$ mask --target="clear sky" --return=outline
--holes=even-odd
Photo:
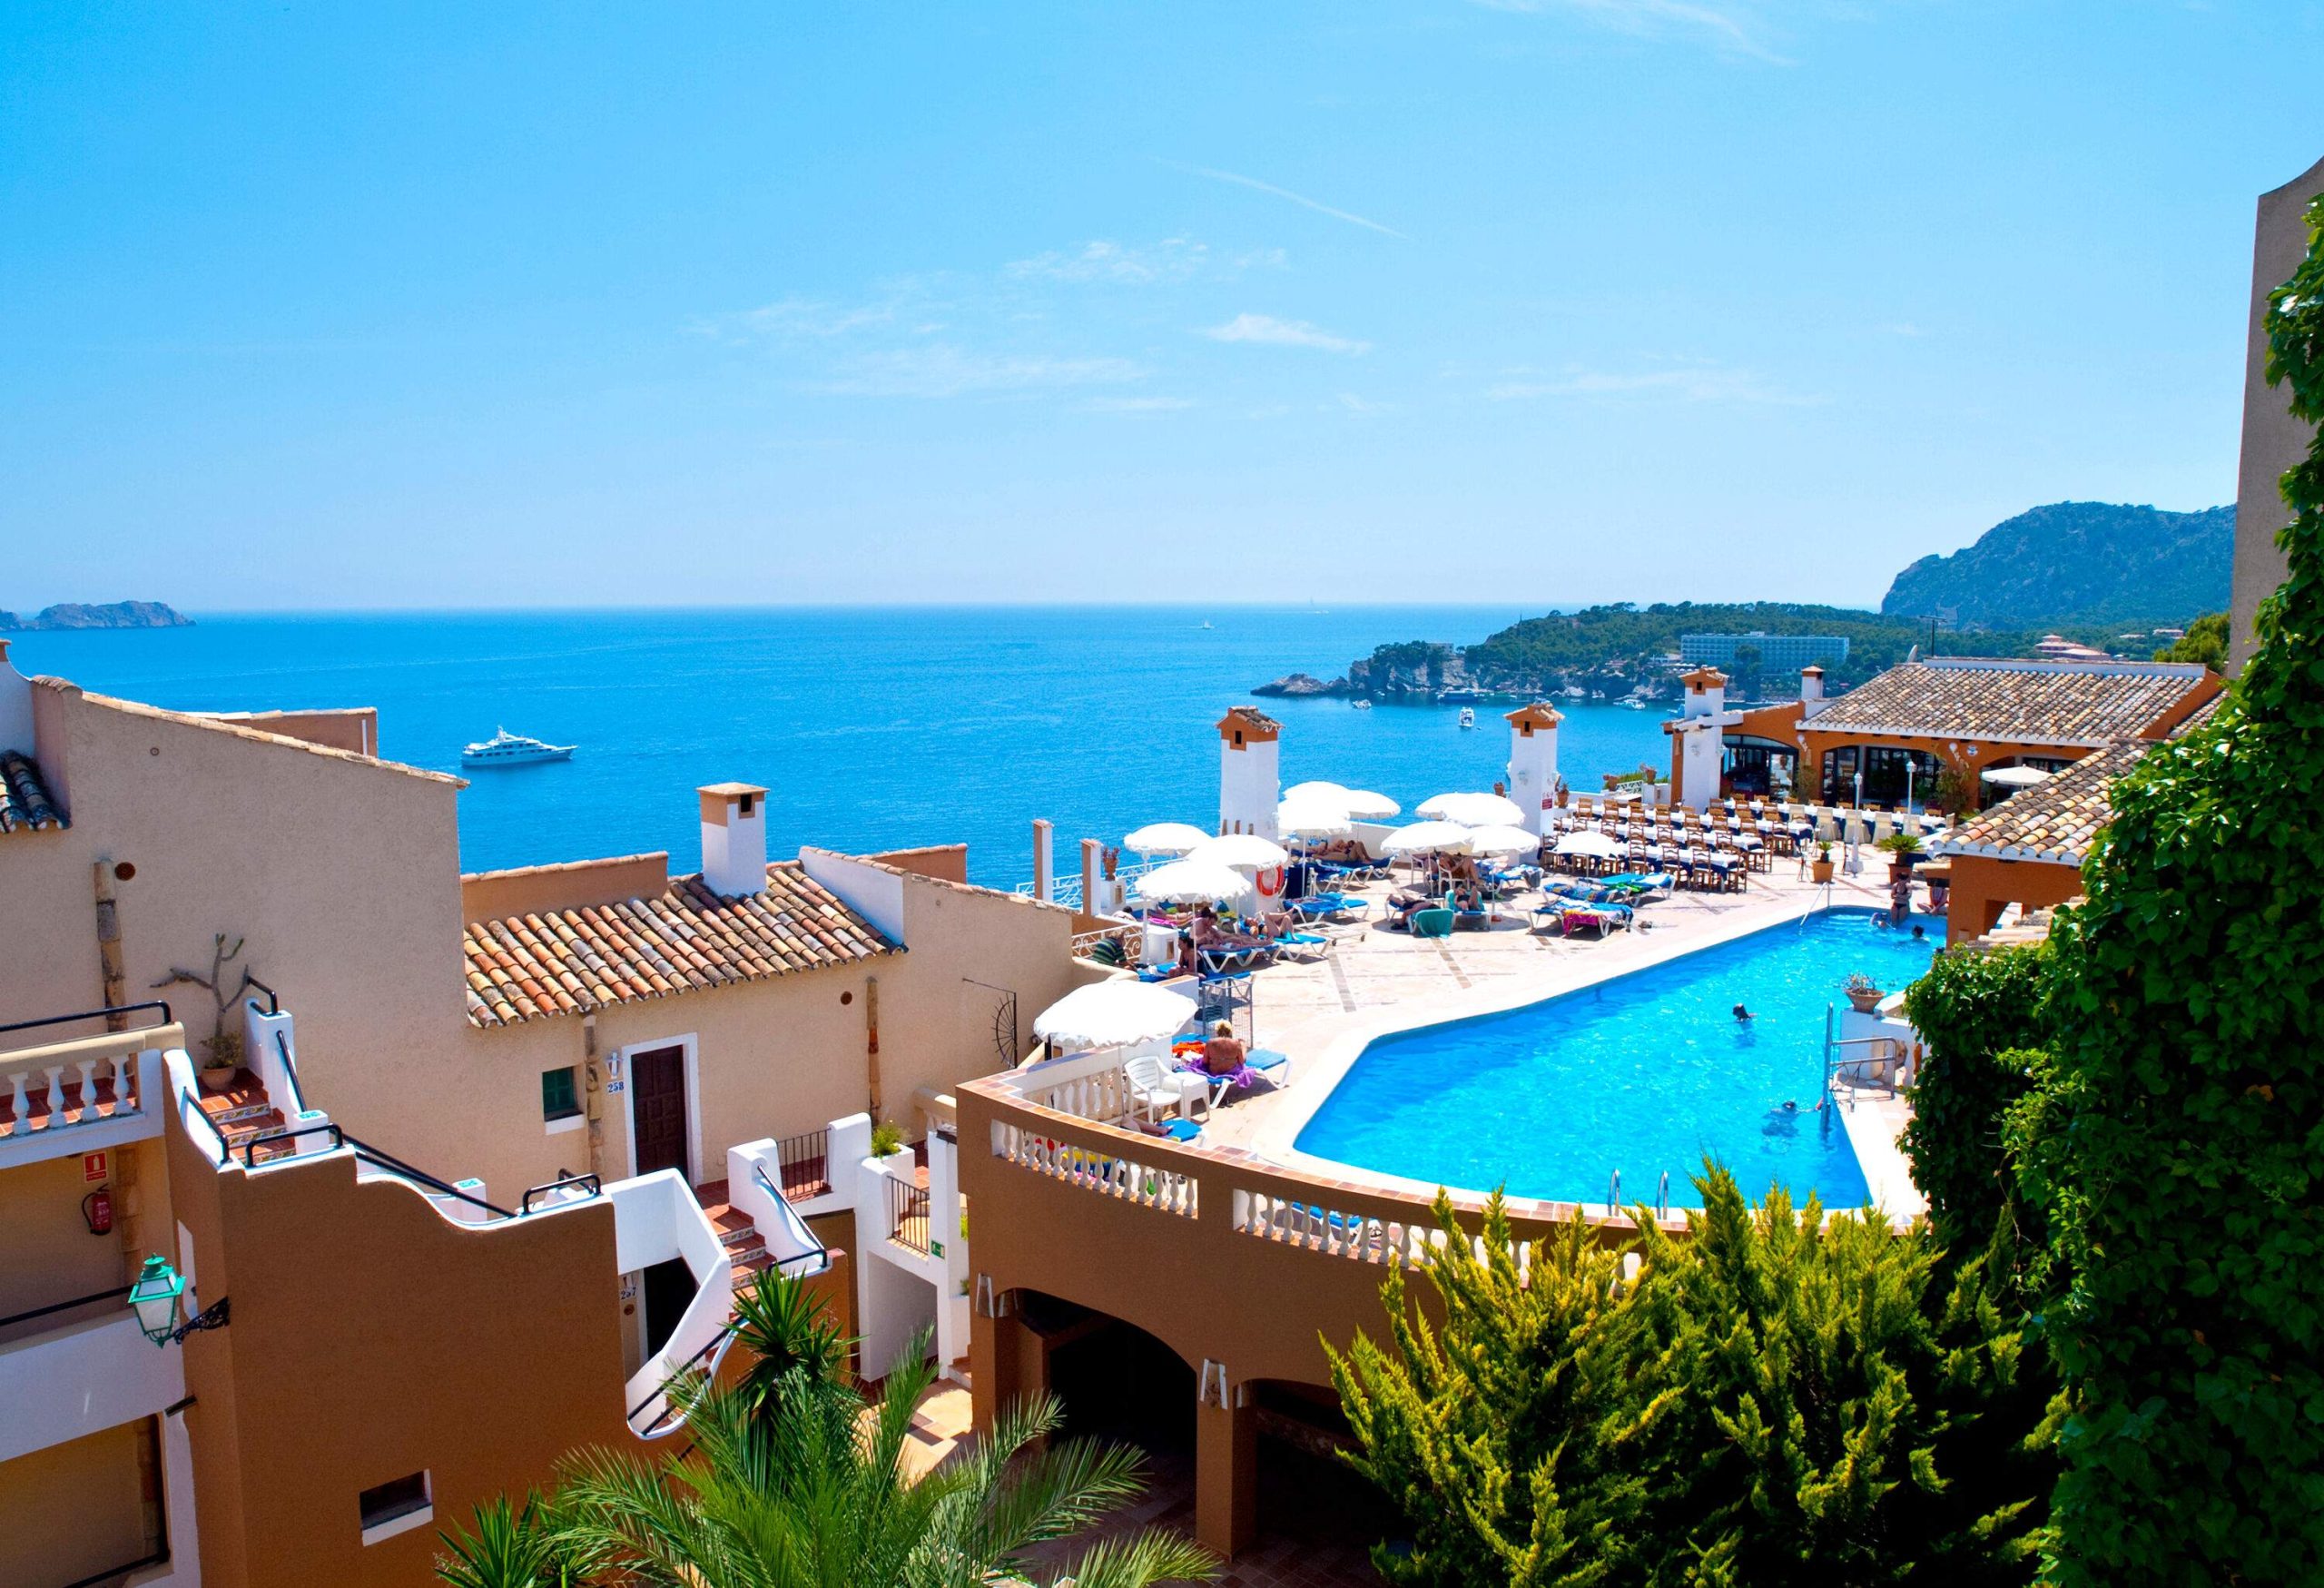
[[[1598,0],[1297,5],[524,5],[8,6],[0,30],[0,607],[133,596],[206,607],[1207,598],[1488,600],[1521,606],[1696,597],[1876,601],[1896,569],[2034,503],[2080,497],[2192,508],[2232,499],[2254,198],[2324,154],[2324,7],[2299,0],[2086,4]]]

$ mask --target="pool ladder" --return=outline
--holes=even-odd
[[[1654,1209],[1657,1218],[1667,1219],[1669,1215],[1669,1173],[1667,1169],[1659,1175]],[[1617,1169],[1610,1172],[1606,1205],[1610,1215],[1619,1211],[1620,1205],[1620,1171]]]

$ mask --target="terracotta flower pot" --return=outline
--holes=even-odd
[[[200,1090],[206,1095],[222,1094],[231,1088],[238,1071],[235,1067],[220,1066],[202,1069],[197,1072],[197,1080]]]
[[[1832,881],[1834,873],[1834,863],[1828,860],[1818,860],[1811,863],[1810,872],[1813,882],[1818,885],[1828,883]]]
[[[1886,994],[1882,990],[1874,989],[1861,991],[1853,990],[1847,991],[1846,996],[1855,1011],[1864,1015],[1872,1013]]]

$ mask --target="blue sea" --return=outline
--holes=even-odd
[[[382,754],[413,764],[458,774],[459,747],[499,727],[581,747],[570,763],[477,773],[461,797],[462,864],[475,871],[666,848],[677,870],[699,866],[696,785],[732,778],[769,785],[770,851],[788,855],[803,843],[859,851],[966,841],[974,880],[1008,888],[1029,877],[1033,818],[1055,822],[1060,874],[1077,871],[1079,838],[1108,841],[1147,821],[1216,822],[1216,718],[1257,685],[1298,669],[1329,678],[1381,643],[1410,639],[1474,642],[1521,616],[1502,607],[1376,607],[1345,609],[1139,607],[640,610],[455,614],[202,615],[186,629],[17,634],[12,659],[25,674],[54,674],[96,691],[190,711],[377,706]],[[1440,791],[1489,787],[1502,773],[1508,735],[1492,706],[1464,733],[1453,707],[1277,700],[1285,784],[1318,777],[1381,791],[1410,806]],[[1668,759],[1658,713],[1573,702],[1561,738],[1561,762],[1570,783]]]

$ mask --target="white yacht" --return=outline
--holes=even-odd
[[[1476,717],[1473,709],[1464,705],[1459,713],[1458,725],[1461,729],[1473,729],[1476,725]]]
[[[506,766],[568,760],[578,746],[552,745],[536,738],[510,734],[503,725],[491,739],[467,745],[460,755],[463,766]]]
[[[1368,697],[1358,697],[1352,701],[1352,709],[1367,711],[1372,709],[1373,704]]]

